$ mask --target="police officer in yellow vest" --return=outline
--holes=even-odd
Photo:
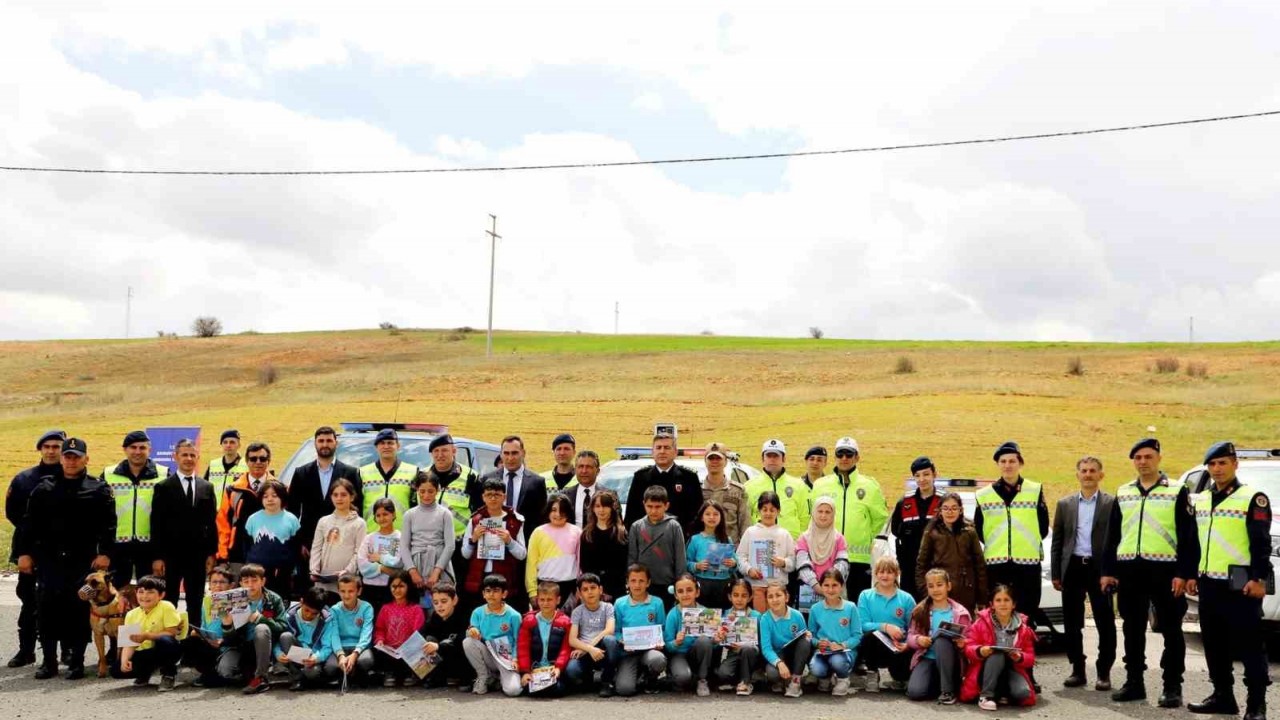
[[[1186,486],[1171,482],[1160,469],[1161,445],[1156,438],[1144,438],[1131,447],[1129,456],[1139,477],[1119,487],[1110,523],[1109,544],[1101,565],[1103,586],[1115,583],[1118,593],[1118,610],[1124,621],[1124,661],[1127,677],[1122,687],[1111,695],[1114,702],[1145,700],[1146,636],[1149,608],[1154,608],[1156,622],[1164,640],[1161,662],[1163,690],[1157,704],[1163,708],[1181,708],[1186,646],[1181,626],[1187,609],[1185,583],[1195,577],[1199,553],[1194,516]]]
[[[575,477],[575,466],[576,440],[571,434],[561,433],[552,440],[552,450],[556,464],[554,468],[541,474],[546,480],[547,495],[558,492],[576,484]]]
[[[417,500],[412,488],[412,482],[418,471],[415,465],[401,462],[397,456],[400,446],[397,433],[393,429],[385,428],[376,433],[374,444],[379,457],[376,461],[360,468],[360,473],[363,489],[363,515],[367,520],[368,528],[371,533],[377,529],[372,506],[379,498],[389,498],[395,503],[397,511],[394,527],[400,530],[404,514]]]
[[[149,437],[143,430],[134,430],[124,437],[123,448],[127,458],[116,465],[105,468],[101,476],[112,494],[117,515],[116,540],[111,557],[112,583],[119,588],[153,572],[153,564],[156,559],[151,543],[151,511],[155,487],[162,479],[157,466],[149,457],[151,446]]]
[[[810,490],[800,479],[787,474],[785,467],[786,447],[780,439],[770,439],[763,444],[761,451],[763,473],[745,484],[747,504],[751,512],[753,522],[759,522],[758,500],[765,491],[772,491],[778,495],[782,505],[776,522],[796,539],[808,529],[810,517]]]
[[[989,586],[1005,584],[1013,588],[1016,594],[1019,611],[1025,613],[1034,625],[1039,611],[1041,592],[1042,541],[1048,534],[1050,527],[1049,514],[1040,483],[1025,479],[1020,474],[1025,461],[1018,445],[1015,441],[1008,441],[998,447],[993,456],[1001,475],[1000,480],[976,492],[975,528],[983,541]]]
[[[456,446],[450,434],[443,434],[432,439],[429,448],[433,461],[432,465],[426,469],[427,474],[437,477],[442,489],[440,499],[453,515],[453,525],[456,537],[461,538],[472,514],[479,509],[470,507],[470,494],[478,482],[478,476],[471,469],[456,462]]]
[[[221,434],[220,443],[223,452],[221,458],[211,461],[205,470],[204,478],[213,485],[218,510],[221,510],[227,496],[226,489],[235,482],[236,478],[247,473],[249,469],[239,452],[241,438],[237,429],[227,429]]]
[[[1239,461],[1232,442],[1221,442],[1210,447],[1203,459],[1213,483],[1194,503],[1200,549],[1197,578],[1188,582],[1187,592],[1198,594],[1205,659],[1214,691],[1204,701],[1187,705],[1190,712],[1202,714],[1235,714],[1239,712],[1233,692],[1233,653],[1243,662],[1247,701],[1244,720],[1266,720],[1265,690],[1270,683],[1261,627],[1261,603],[1267,591],[1266,582],[1272,569],[1270,564],[1272,509],[1266,495],[1240,483],[1236,476]]]
[[[874,540],[881,532],[890,514],[881,487],[874,477],[861,474],[857,470],[860,454],[856,439],[846,436],[837,440],[834,449],[836,461],[834,472],[818,480],[814,485],[812,497],[830,496],[835,502],[835,528],[845,539],[848,546],[849,578],[846,587],[848,596],[852,598],[871,586],[871,548]]]

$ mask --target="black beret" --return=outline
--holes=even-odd
[[[453,445],[454,441],[450,434],[446,433],[435,437],[429,442],[429,450],[433,451],[438,448],[447,445]]]
[[[1020,448],[1017,442],[1011,440],[1005,442],[997,448],[993,456],[993,461],[998,461],[1000,457],[1006,454],[1012,453],[1018,455],[1019,461],[1023,461],[1023,457],[1021,453]]]
[[[924,469],[932,469],[936,474],[936,467],[930,458],[926,456],[920,456],[911,463],[910,470],[912,475]]]
[[[804,456],[805,460],[812,456],[829,457],[825,447],[819,445],[815,445],[807,450]]]
[[[1161,446],[1158,439],[1149,437],[1140,440],[1134,444],[1129,452],[1129,458],[1132,459],[1139,450],[1147,448],[1153,449],[1156,453],[1161,453]]]
[[[63,430],[57,429],[51,429],[42,434],[37,441],[35,446],[37,450],[47,441],[51,439],[56,439],[60,441],[65,441],[67,436]]]
[[[561,444],[568,443],[576,448],[576,440],[571,434],[565,433],[561,433],[554,438],[552,442],[551,447],[553,450]]]
[[[387,440],[393,440],[398,441],[398,435],[394,429],[384,428],[377,433],[375,437],[375,445]]]
[[[1222,441],[1211,446],[1206,453],[1204,457],[1204,464],[1208,464],[1212,460],[1225,457],[1236,457],[1236,450],[1234,444],[1230,441]]]
[[[143,442],[150,442],[150,439],[144,430],[136,430],[128,433],[124,438],[122,445],[123,448],[133,444]]]
[[[237,429],[227,429],[222,432],[219,442],[222,442],[229,438],[233,438],[238,440],[242,439]]]

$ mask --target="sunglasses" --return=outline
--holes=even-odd
[[[838,458],[851,458],[857,454],[851,451],[843,450],[841,451],[837,451],[834,455]]]
[[[247,458],[248,462],[267,462],[270,460],[270,456],[253,456]]]

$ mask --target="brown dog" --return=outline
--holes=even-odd
[[[94,644],[98,654],[98,678],[107,677],[110,664],[109,660],[115,657],[118,650],[117,643],[117,633],[130,609],[137,607],[136,586],[130,583],[118,592],[109,581],[111,573],[104,570],[98,570],[89,574],[85,579],[85,584],[79,592],[80,597],[90,604],[90,623]],[[109,654],[107,650],[109,644],[110,650]]]

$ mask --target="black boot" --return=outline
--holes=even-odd
[[[1181,686],[1175,685],[1165,685],[1162,693],[1158,701],[1158,706],[1167,709],[1180,708],[1183,702]]]
[[[1221,692],[1216,691],[1200,703],[1188,703],[1188,711],[1197,714],[1218,714],[1235,715],[1239,714],[1238,704],[1229,690]]]
[[[58,673],[58,663],[56,657],[45,657],[43,661],[34,673],[34,678],[38,680],[43,680],[53,678]]]
[[[1125,682],[1120,689],[1112,693],[1111,699],[1116,702],[1128,702],[1145,700],[1147,696],[1144,684],[1140,678],[1138,679],[1130,679]]]
[[[1110,676],[1110,669],[1097,668],[1097,678],[1094,687],[1095,691],[1110,691],[1112,687]]]
[[[28,649],[20,649],[15,655],[8,660],[7,665],[8,668],[20,668],[35,663],[36,659],[34,650]]]
[[[1083,687],[1087,682],[1085,666],[1083,662],[1073,663],[1072,672],[1063,682],[1063,686],[1069,688]]]
[[[1251,691],[1248,695],[1245,713],[1242,720],[1266,720],[1266,709],[1265,696],[1264,692],[1258,692],[1256,693]]]

